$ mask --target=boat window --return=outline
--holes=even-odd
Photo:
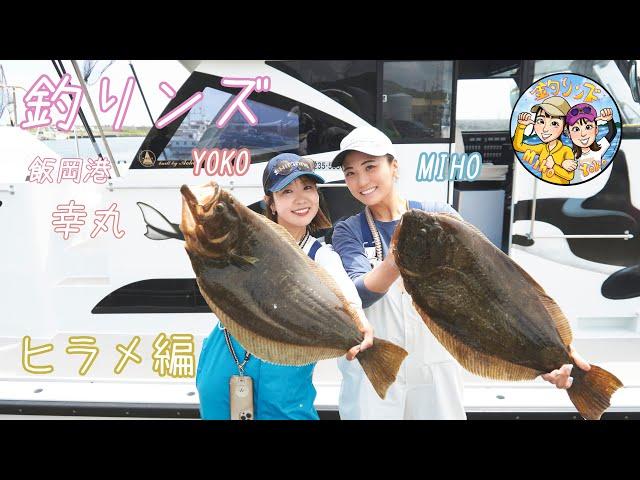
[[[134,169],[155,168],[193,168],[192,149],[197,148],[245,148],[250,149],[252,163],[267,161],[278,153],[290,152],[302,155],[322,153],[339,149],[340,140],[352,130],[353,126],[321,111],[273,92],[253,92],[246,102],[259,119],[258,125],[251,126],[238,110],[224,127],[218,128],[215,123],[219,115],[241,90],[221,86],[221,77],[194,72],[165,109],[162,116],[169,112],[196,92],[203,91],[204,98],[188,112],[163,129],[152,128],[140,147],[130,168]]]
[[[445,139],[449,142],[451,135],[451,114],[453,91],[453,61],[399,61],[397,62],[384,62],[383,75],[382,108],[382,122],[379,122],[381,128],[394,143],[421,143]]]
[[[348,109],[372,125],[376,122],[375,108],[376,102],[376,60],[340,60],[336,61],[304,60],[295,60],[293,61],[268,61],[267,64],[309,85]]]
[[[505,79],[484,79],[458,80],[457,84],[456,115],[456,126],[464,132],[485,131],[508,131],[512,110],[519,97],[519,91],[515,80],[511,78]]]

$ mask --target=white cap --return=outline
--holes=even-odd
[[[353,150],[375,156],[382,156],[388,154],[396,156],[392,142],[383,132],[371,126],[361,126],[356,128],[345,137],[342,140],[340,144],[340,151],[334,159],[332,163],[332,167],[341,166],[348,152]]]

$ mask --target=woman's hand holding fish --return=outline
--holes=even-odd
[[[374,269],[367,273],[364,277],[364,286],[371,291],[378,293],[386,293],[394,282],[399,278],[400,272],[395,261],[395,254],[391,250],[383,261],[376,265]]]
[[[364,335],[364,339],[362,343],[350,349],[346,355],[346,359],[349,361],[353,361],[358,353],[372,346],[373,344],[374,333],[373,328],[364,315],[365,314],[360,314],[360,320],[363,327],[359,329]]]
[[[566,364],[561,367],[549,373],[541,375],[543,379],[553,384],[560,389],[566,389],[570,388],[573,382],[573,377],[570,376],[573,366],[572,364]],[[570,346],[571,355],[576,365],[583,370],[588,371],[591,369],[590,365]]]

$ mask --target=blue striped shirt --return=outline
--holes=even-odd
[[[365,241],[362,234],[360,216],[365,215],[363,211],[337,223],[334,229],[332,240],[333,248],[340,256],[345,270],[355,285],[362,302],[364,308],[368,308],[386,294],[374,292],[366,288],[363,277],[372,269],[363,245]],[[399,220],[387,221],[387,222],[375,220],[376,226],[380,234],[384,258],[386,256],[391,238]],[[420,203],[423,211],[437,213],[452,213],[459,216],[455,209],[445,202],[427,201]]]

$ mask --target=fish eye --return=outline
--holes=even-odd
[[[224,211],[224,205],[220,203],[218,203],[215,208],[216,212],[221,213]]]

